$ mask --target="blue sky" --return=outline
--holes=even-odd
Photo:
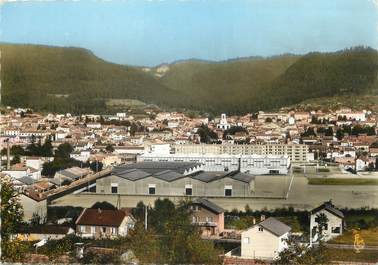
[[[195,58],[209,60],[222,60],[230,58],[261,55],[266,56],[288,53],[302,54],[312,51],[333,51],[357,45],[363,45],[378,48],[378,0],[180,0],[151,1],[139,0],[117,1],[57,1],[46,2],[36,1],[4,3],[1,7],[1,42],[42,44],[62,46],[76,46],[90,49],[98,56],[109,61],[124,64],[151,66],[182,59]]]

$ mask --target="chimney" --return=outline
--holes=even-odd
[[[241,168],[241,155],[238,159],[238,172],[240,172]]]

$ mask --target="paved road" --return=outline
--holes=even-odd
[[[289,195],[287,199],[247,198],[226,198],[222,197],[214,198],[208,198],[227,210],[237,209],[244,210],[247,203],[251,209],[257,210],[265,208],[272,209],[291,206],[297,209],[311,209],[319,205],[326,200],[332,199],[335,205],[342,208],[354,208],[367,207],[378,208],[378,186],[338,186],[332,185],[328,186],[322,185],[307,185],[307,179],[302,175],[295,175]],[[157,196],[123,196],[95,194],[78,194],[76,195],[67,195],[52,202],[53,205],[67,205],[89,207],[97,201],[108,201],[116,205],[118,201],[122,207],[133,207],[140,201],[153,204]],[[282,197],[286,194],[290,181],[291,176],[258,176],[256,179],[256,196],[275,197]],[[170,197],[173,201],[178,201],[182,198],[174,197]]]

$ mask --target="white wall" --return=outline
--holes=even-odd
[[[243,258],[264,259],[273,259],[277,257],[282,250],[286,247],[285,240],[288,236],[288,233],[285,234],[279,237],[270,232],[265,229],[263,231],[259,231],[259,225],[255,225],[246,231],[242,232],[241,240],[241,255]],[[249,240],[245,239],[248,238]],[[246,242],[249,241],[249,243]]]
[[[203,171],[227,171],[231,171],[238,170],[239,166],[239,158],[240,160],[240,171],[258,175],[269,174],[271,170],[276,170],[280,174],[287,174],[290,166],[290,160],[288,157],[280,156],[265,156],[253,155],[249,156],[219,155],[185,155],[175,154],[169,155],[148,153],[143,155],[138,158],[138,161],[171,162],[196,162],[204,164]]]
[[[313,228],[319,224],[315,221],[316,216],[319,214],[324,213],[327,217],[329,221],[328,220],[328,225],[327,230],[323,230],[323,240],[327,241],[343,233],[342,226],[343,220],[339,217],[335,215],[324,209],[322,209],[322,210],[316,213],[311,215],[310,222],[310,233],[312,233]],[[332,228],[334,228],[335,227],[340,227],[340,234],[338,234],[332,233]]]

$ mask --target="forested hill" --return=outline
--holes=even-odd
[[[2,105],[29,107],[39,110],[46,110],[60,112],[102,112],[106,110],[106,99],[132,98],[141,100],[145,102],[152,102],[162,105],[175,101],[179,93],[172,93],[171,89],[165,87],[155,79],[138,68],[113,64],[100,59],[87,50],[79,48],[67,48],[32,45],[0,45],[1,57]]]
[[[154,103],[161,106],[175,107],[217,113],[223,112],[232,113],[243,113],[263,109],[267,110],[293,104],[313,98],[346,95],[377,94],[378,54],[376,50],[359,47],[333,53],[312,53],[302,56],[286,55],[267,58],[254,57],[218,62],[210,62],[195,60],[182,61],[171,64],[165,64],[155,68],[142,68],[113,64],[100,59],[87,50],[76,48],[66,48],[30,45],[0,45],[2,56],[1,60],[2,105],[31,107],[37,110],[46,110],[60,112],[104,112],[109,110],[106,101],[110,99],[138,99],[147,103]]]
[[[268,107],[274,104],[273,106],[282,106],[313,98],[347,95],[377,94],[378,90],[378,51],[368,48],[357,47],[350,49],[333,53],[311,53],[302,57],[285,71],[282,75],[277,78],[267,87],[265,101],[263,106]]]

